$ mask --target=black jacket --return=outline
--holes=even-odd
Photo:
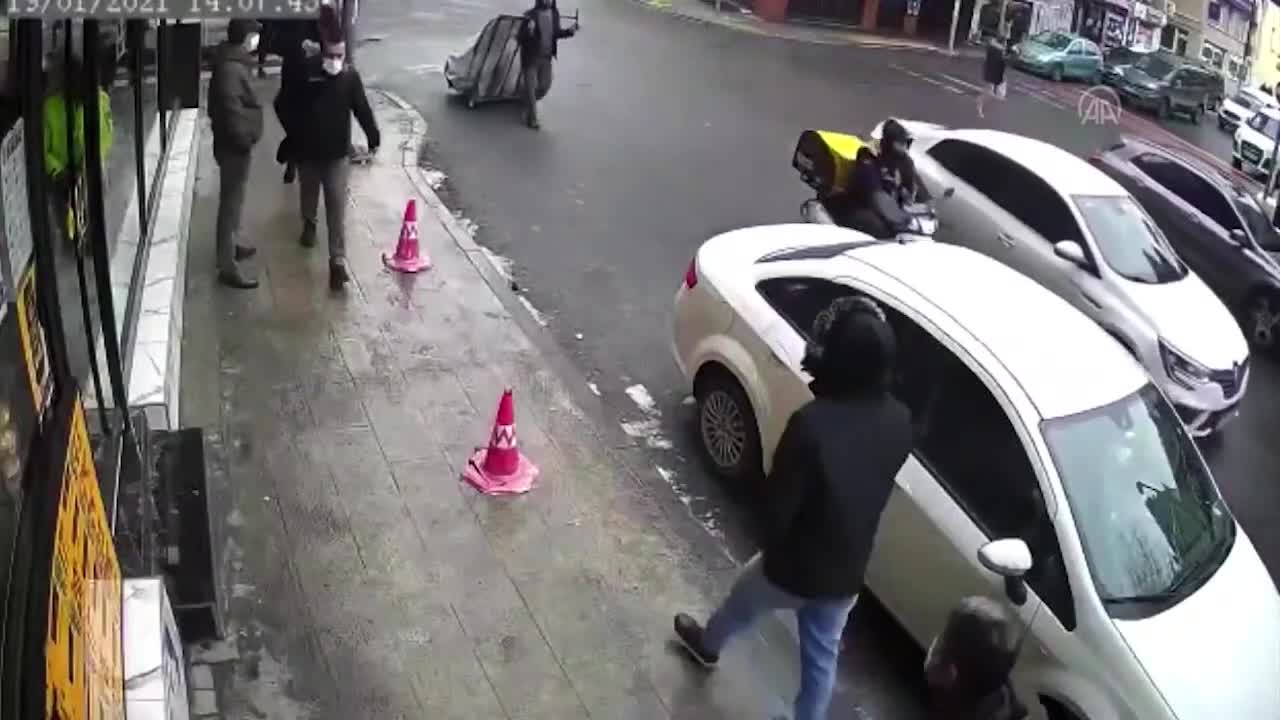
[[[909,410],[897,400],[880,391],[867,391],[847,397],[827,397],[815,386],[816,398],[792,414],[778,446],[762,501],[761,524],[765,576],[775,585],[794,595],[806,598],[851,597],[860,591],[880,519],[899,472],[913,445]]]
[[[525,20],[520,30],[519,41],[522,58],[533,58],[556,57],[558,53],[558,40],[571,37],[577,32],[572,28],[562,28],[560,12],[556,6],[544,9],[536,7],[525,12],[523,16]],[[543,37],[548,47],[544,49]]]
[[[218,47],[208,92],[209,114],[215,148],[248,153],[261,138],[263,133],[263,111],[253,87],[252,73],[257,61],[242,46],[225,43]]]
[[[320,162],[336,160],[347,156],[351,146],[351,119],[353,114],[366,134],[371,149],[379,146],[382,140],[360,76],[354,68],[346,68],[336,76],[329,76],[322,71],[319,57],[308,62],[305,82],[297,91],[295,110],[301,119],[289,132],[290,159],[302,162]]]

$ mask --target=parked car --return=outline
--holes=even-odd
[[[941,628],[959,598],[977,594],[1001,600],[1030,630],[1012,676],[1016,689],[1039,720],[1280,718],[1280,695],[1274,692],[1275,667],[1280,666],[1280,597],[1251,542],[1223,501],[1202,456],[1161,391],[1136,362],[1086,317],[1023,275],[972,251],[927,240],[898,245],[834,226],[784,225],[741,229],[710,238],[698,251],[675,298],[674,353],[697,398],[701,444],[713,467],[730,478],[754,478],[768,466],[786,420],[811,397],[800,361],[813,320],[838,297],[861,294],[880,305],[896,332],[900,350],[892,391],[911,408],[918,439],[884,511],[866,578],[868,587],[922,648]]]
[[[1147,367],[1197,437],[1209,435],[1234,416],[1248,384],[1248,346],[1234,317],[1200,278],[1190,271],[1148,215],[1123,187],[1086,161],[1039,140],[987,129],[919,132],[910,150],[919,174],[936,197],[952,196],[938,203],[938,240],[966,246],[1012,266],[1061,296],[1106,329]]]
[[[1259,349],[1275,350],[1280,312],[1280,235],[1267,215],[1248,191],[1224,174],[1146,141],[1128,137],[1093,158],[1096,165],[1128,190],[1149,213],[1182,258],[1234,312],[1251,343]]]
[[[1265,178],[1270,172],[1277,139],[1280,134],[1280,108],[1272,107],[1261,107],[1251,117],[1238,127],[1233,138],[1232,153],[1232,167],[1252,176]]]
[[[1157,51],[1141,57],[1125,69],[1115,85],[1123,102],[1155,113],[1163,119],[1175,114],[1184,114],[1196,125],[1206,111],[1217,107],[1223,94],[1223,82],[1221,76],[1166,51]]]
[[[1031,73],[1050,77],[1056,81],[1072,79],[1096,84],[1100,82],[1102,70],[1102,53],[1095,43],[1077,35],[1060,32],[1041,32],[1019,43],[1013,59],[1014,66]]]
[[[1276,108],[1280,105],[1272,95],[1253,88],[1244,87],[1235,95],[1225,100],[1221,105],[1218,111],[1218,122],[1220,129],[1234,131],[1242,123],[1250,119],[1257,110],[1264,107]]]
[[[1122,47],[1114,47],[1106,50],[1103,55],[1102,83],[1115,87],[1122,76],[1125,69],[1150,52],[1147,50]]]

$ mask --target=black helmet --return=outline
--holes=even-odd
[[[884,122],[882,130],[881,148],[883,153],[886,150],[895,150],[900,143],[904,149],[910,145],[912,141],[912,137],[906,128],[894,118],[889,118]]]

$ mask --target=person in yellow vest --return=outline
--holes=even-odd
[[[43,140],[45,171],[51,182],[52,196],[50,207],[56,222],[55,227],[60,226],[68,239],[74,237],[75,221],[71,202],[74,192],[73,180],[80,175],[86,153],[85,144],[84,106],[76,102],[72,114],[66,111],[66,88],[71,88],[73,97],[84,95],[78,89],[84,81],[82,66],[74,57],[70,65],[55,73],[43,104]],[[105,165],[113,139],[113,126],[109,96],[99,83],[94,83],[93,88],[98,94],[98,116],[100,139],[100,161]],[[68,128],[69,114],[74,116],[73,153],[68,150]]]

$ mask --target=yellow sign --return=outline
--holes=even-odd
[[[82,406],[78,396],[73,406],[55,530],[45,650],[46,664],[46,717],[67,720],[124,720],[121,632],[121,576],[98,485]]]
[[[44,331],[39,319],[35,287],[35,265],[33,261],[23,274],[18,286],[16,301],[23,354],[34,401],[36,417],[41,417],[49,397],[51,374]]]

